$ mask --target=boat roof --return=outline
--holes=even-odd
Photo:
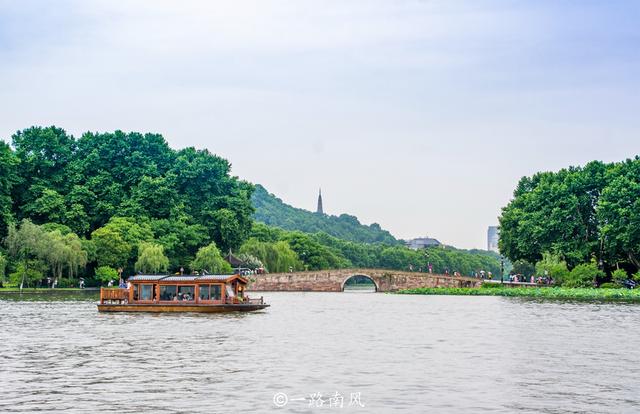
[[[245,283],[249,282],[246,279],[236,274],[226,275],[158,275],[148,275],[140,274],[129,277],[127,280],[133,282],[140,281],[185,282],[210,281],[218,281],[223,282],[230,281],[236,278]]]

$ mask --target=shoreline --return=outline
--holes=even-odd
[[[623,288],[576,288],[546,287],[534,288],[530,287],[522,288],[515,287],[503,288],[495,288],[497,287],[485,288],[420,288],[400,290],[395,294],[420,295],[440,295],[463,296],[488,296],[521,297],[545,299],[572,300],[597,301],[623,301],[640,302],[640,289],[635,290]]]
[[[67,293],[71,292],[84,293],[82,292],[91,293],[99,293],[100,288],[92,287],[82,288],[24,288],[21,293],[20,288],[0,288],[0,294],[8,293],[9,294],[23,294],[62,293]]]

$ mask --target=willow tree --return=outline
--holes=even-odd
[[[299,259],[297,254],[294,252],[286,241],[268,242],[260,241],[255,238],[252,238],[243,244],[240,250],[240,254],[246,254],[257,257],[265,266],[268,272],[285,272],[291,269],[299,270],[305,268]]]
[[[166,271],[169,265],[169,260],[164,253],[164,247],[156,243],[143,242],[139,246],[139,250],[138,259],[135,264],[135,269],[144,273],[158,273],[162,271]]]
[[[215,243],[212,242],[208,245],[199,249],[194,260],[191,262],[191,269],[195,271],[203,271],[209,273],[216,273],[220,274],[231,273],[232,269],[229,263],[225,261]]]
[[[6,240],[9,255],[13,257],[18,264],[20,283],[20,288],[22,291],[25,282],[31,282],[27,278],[35,280],[42,277],[41,272],[30,272],[30,265],[35,265],[32,267],[40,268],[32,260],[39,260],[43,250],[43,242],[46,233],[38,226],[32,223],[30,220],[24,219],[18,228],[11,223],[8,228],[8,234]]]
[[[7,261],[6,257],[1,253],[0,254],[0,275],[3,286],[6,281],[5,277],[5,273]]]

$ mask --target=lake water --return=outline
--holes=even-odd
[[[640,412],[640,306],[627,304],[562,302],[493,297],[417,296],[357,293],[264,293],[272,307],[259,313],[216,315],[180,314],[98,314],[92,298],[74,301],[51,300],[21,301],[16,297],[0,296],[0,412],[132,412],[205,413],[249,412],[476,413],[607,413]],[[339,404],[342,395],[343,408],[328,405]]]

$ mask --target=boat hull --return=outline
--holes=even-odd
[[[182,305],[160,304],[97,304],[98,312],[142,312],[163,313],[168,312],[172,313],[185,312],[210,313],[245,312],[255,311],[267,308],[269,304],[202,304]]]

